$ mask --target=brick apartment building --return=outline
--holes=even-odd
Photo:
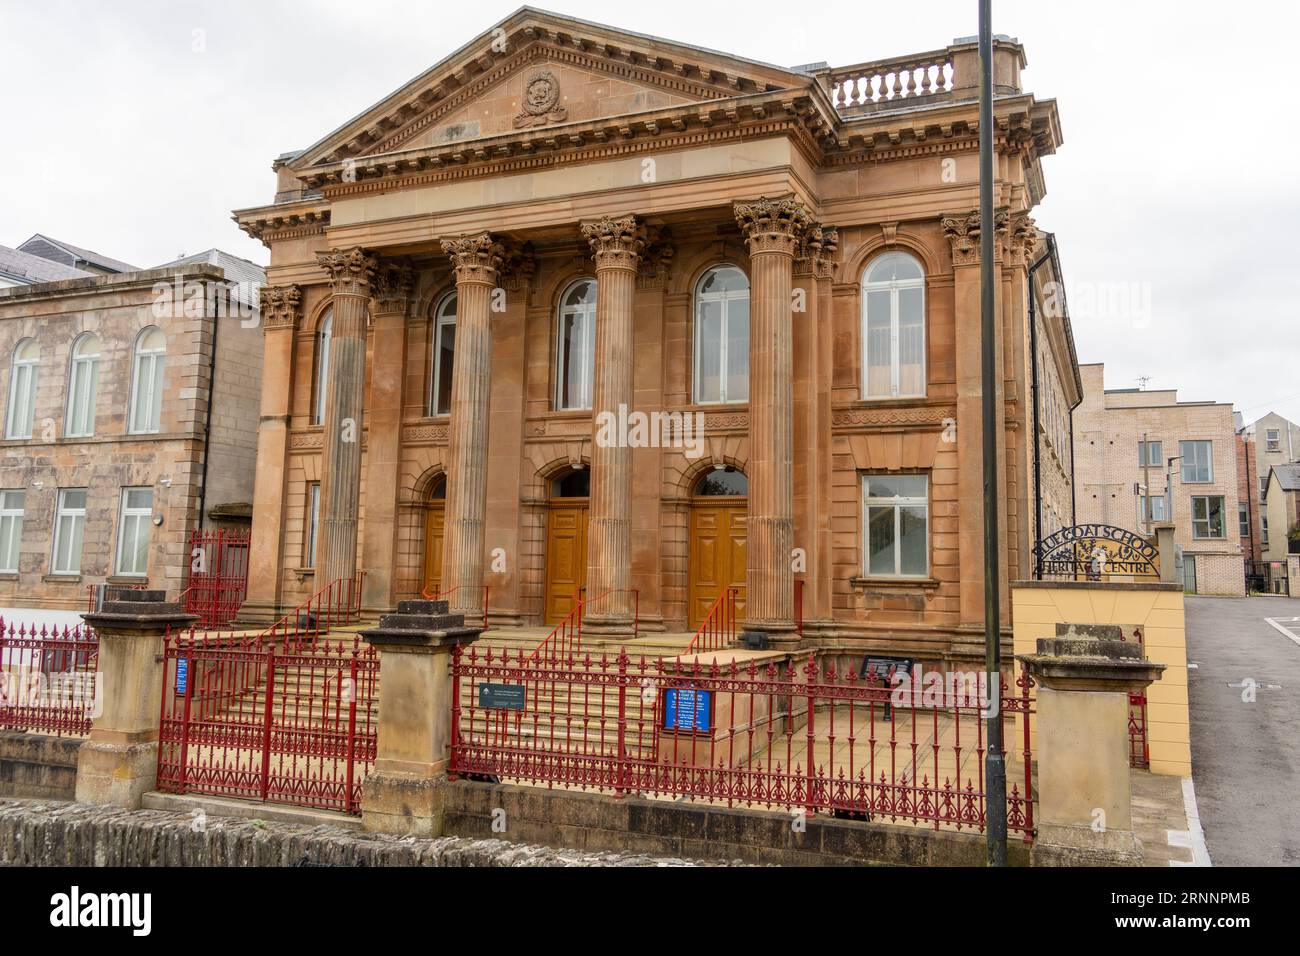
[[[1085,396],[1074,416],[1078,521],[1109,524],[1138,532],[1149,532],[1156,523],[1173,521],[1176,541],[1182,552],[1185,588],[1191,593],[1241,595],[1245,593],[1238,476],[1238,442],[1231,404],[1179,401],[1175,390],[1105,389],[1103,364],[1081,365]],[[1143,513],[1149,493],[1150,514]]]

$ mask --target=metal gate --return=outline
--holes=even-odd
[[[251,532],[247,530],[216,529],[196,530],[190,533],[188,554],[189,572],[182,598],[186,611],[199,616],[196,626],[202,629],[214,629],[230,623],[242,605],[247,591]]]
[[[360,813],[361,782],[374,760],[376,747],[379,658],[372,647],[362,647],[355,637],[350,643],[324,640],[296,647],[289,643],[215,637],[191,632],[165,640],[157,789],[175,793],[190,792]]]

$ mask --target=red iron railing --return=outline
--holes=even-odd
[[[248,530],[210,529],[194,529],[189,536],[188,566],[190,570],[180,599],[186,611],[199,616],[196,626],[205,630],[223,627],[233,620],[244,601],[247,591],[251,534]]]
[[[373,647],[362,647],[357,637],[348,642],[322,640],[309,645],[280,645],[250,637],[215,643],[192,631],[165,637],[157,784],[159,791],[200,793],[359,813],[362,781],[374,761],[377,743],[379,658]]]
[[[264,644],[277,644],[296,650],[313,644],[320,638],[326,636],[331,628],[349,625],[359,620],[365,571],[361,571],[351,578],[342,578],[331,582],[258,635],[258,640]]]
[[[979,674],[944,676],[944,691],[939,694],[919,676],[910,686],[886,687],[806,658],[759,663],[701,663],[612,656],[480,652],[474,645],[453,649],[451,773],[535,785],[690,800],[725,806],[818,813],[982,832],[986,819],[984,716],[991,711],[1009,724],[1006,740],[1015,741],[1016,720],[1020,722],[1023,768],[1009,764],[1016,776],[1007,798],[1007,827],[1030,841],[1034,832],[1029,717],[1033,712],[1032,679],[1025,671],[1008,691],[989,693]],[[481,706],[481,686],[505,683],[525,687],[523,710]]]
[[[734,645],[736,640],[737,618],[736,604],[738,591],[734,588],[727,588],[722,591],[711,607],[705,619],[688,645],[684,654],[706,653],[720,650]]]
[[[1148,768],[1150,762],[1147,717],[1147,699],[1145,691],[1129,694],[1128,725],[1128,734],[1130,761],[1130,766],[1136,768]],[[1141,627],[1135,629],[1135,640],[1144,647],[1144,636]],[[1125,639],[1122,633],[1120,639]]]
[[[614,593],[631,593],[633,597],[633,640],[639,636],[639,590],[634,588],[609,589],[593,598],[582,597],[586,588],[580,588],[573,594],[573,608],[534,649],[529,658],[539,658],[550,655],[569,656],[579,653],[582,643],[582,631],[588,606]]]
[[[99,714],[98,637],[87,625],[60,628],[47,626],[7,625],[0,619],[0,729],[75,736],[89,733],[93,717]]]
[[[472,590],[482,587],[482,607],[483,611],[482,626],[484,630],[488,630],[488,611],[490,595],[490,585],[479,586],[473,585],[460,585],[441,592],[425,587],[421,592],[421,596],[429,600],[445,600],[453,593],[463,590]]]

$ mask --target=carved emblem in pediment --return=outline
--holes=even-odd
[[[522,102],[523,112],[515,117],[514,126],[518,128],[532,125],[537,126],[544,125],[549,122],[563,122],[567,117],[567,109],[559,106],[560,88],[558,80],[551,70],[540,70],[529,75],[524,82]]]

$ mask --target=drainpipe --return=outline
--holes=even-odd
[[[219,322],[217,314],[219,310],[214,295],[212,321],[212,348],[209,366],[209,380],[205,418],[202,435],[203,449],[203,461],[200,478],[198,521],[198,530],[202,530],[204,526],[206,502],[206,487],[210,456],[210,431],[214,401],[215,371]],[[205,294],[205,318],[207,318],[207,298]],[[212,289],[210,283],[207,288]]]
[[[1033,440],[1033,474],[1035,521],[1034,578],[1040,581],[1042,577],[1042,557],[1040,547],[1042,535],[1041,441],[1039,436],[1040,418],[1038,355],[1038,341],[1035,272],[1050,259],[1050,252],[1045,254],[1030,267],[1028,275],[1029,283],[1029,302],[1028,317],[1030,333],[1031,369],[1032,430]],[[1071,443],[1072,439],[1072,419],[1071,415]]]

